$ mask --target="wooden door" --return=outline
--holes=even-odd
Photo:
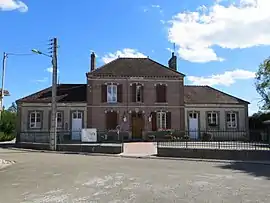
[[[133,113],[132,116],[132,139],[142,139],[142,132],[144,128],[144,122],[143,115],[139,113]]]

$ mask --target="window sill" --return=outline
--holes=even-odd
[[[118,104],[120,102],[105,102],[108,104]]]
[[[155,102],[155,104],[168,104],[168,102]]]

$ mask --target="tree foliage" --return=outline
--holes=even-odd
[[[16,123],[17,115],[16,110],[17,112],[17,108],[15,103],[13,103],[7,110],[3,110],[1,113],[0,126],[0,133],[1,131],[0,137],[0,141],[8,141],[14,139],[15,137]]]
[[[262,109],[265,110],[270,110],[270,58],[264,60],[264,62],[259,65],[259,68],[256,74],[256,78],[255,76],[256,81],[255,83],[257,92],[259,93],[262,98]]]
[[[16,113],[17,111],[17,106],[15,102],[14,101],[8,109],[9,112]]]

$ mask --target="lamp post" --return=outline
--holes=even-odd
[[[2,87],[1,92],[1,114],[3,110],[3,106],[4,90],[4,85],[5,77],[6,63],[7,55],[8,57],[7,53],[4,52],[3,55],[2,70],[2,74],[1,89]]]
[[[2,100],[4,100],[4,96],[10,96],[8,92],[5,92],[5,78],[6,68],[6,64],[8,56],[12,55],[15,56],[25,56],[30,55],[32,54],[22,53],[9,53],[5,52],[3,53],[2,66],[2,70],[1,87],[1,91],[0,100],[1,106],[0,113],[1,114],[3,110],[4,104],[3,106],[4,101]],[[1,115],[0,115],[0,119],[1,119]]]
[[[51,108],[51,118],[50,137],[50,149],[53,151],[57,150],[57,105],[56,101],[57,91],[57,40],[55,37],[53,40],[53,55],[49,55],[42,52],[36,49],[32,49],[31,51],[36,54],[43,55],[51,58],[52,60],[53,71],[52,72],[52,89]]]

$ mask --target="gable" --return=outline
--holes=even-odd
[[[96,76],[106,75],[107,76],[121,76],[148,77],[184,77],[184,74],[180,73],[161,64],[155,61],[148,58],[118,58],[104,65],[90,73],[89,74]]]

